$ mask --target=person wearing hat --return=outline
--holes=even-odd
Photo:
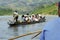
[[[60,40],[60,2],[58,2],[58,17],[56,19],[52,20],[49,22],[47,22],[47,23],[43,29],[40,35],[40,40]]]
[[[18,16],[19,16],[17,11],[14,11],[13,15],[14,19],[14,21],[15,19],[17,23],[18,20]]]

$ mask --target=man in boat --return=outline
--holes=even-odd
[[[32,22],[32,15],[31,17],[28,13],[27,15],[27,19],[26,17],[27,21],[28,22]]]
[[[60,2],[58,2],[58,15],[59,17],[54,20],[52,20],[49,22],[47,22],[47,23],[43,29],[40,35],[40,40],[60,40]]]
[[[31,22],[29,16],[28,12],[26,15],[22,15],[22,18],[24,22]]]
[[[22,15],[22,19],[25,19],[26,16],[27,18],[29,14],[25,14],[27,15]]]
[[[42,16],[41,13],[40,15],[39,13],[38,15],[41,20]]]
[[[17,23],[18,19],[19,16],[17,11],[14,11],[13,18],[14,16],[14,21],[15,19]]]
[[[42,15],[40,14],[36,14],[36,18],[40,20],[41,18],[42,20]]]
[[[32,21],[39,21],[39,18],[38,20],[34,14],[32,14]]]

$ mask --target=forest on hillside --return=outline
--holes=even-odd
[[[0,0],[0,15],[12,15],[15,10],[17,10],[19,14],[27,14],[25,13],[34,14],[38,13],[46,15],[48,14],[51,15],[56,15],[57,13],[57,8],[55,4],[55,3],[59,1],[60,0],[36,0],[38,1],[34,0],[16,0],[18,1],[14,0],[8,0],[10,1],[7,0],[3,1],[5,0]]]

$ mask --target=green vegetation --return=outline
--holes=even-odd
[[[45,5],[37,7],[32,11],[31,10],[30,14],[34,14],[38,13],[46,15],[48,14],[49,15],[57,15],[57,8],[55,4],[51,4],[53,5]],[[8,8],[0,8],[0,15],[9,15],[13,14],[13,10]]]
[[[51,4],[53,5],[46,5],[39,7],[38,7],[31,12],[31,14],[35,14],[38,13],[46,15],[48,14],[49,15],[56,15],[57,13],[57,8],[55,4]]]
[[[6,9],[0,8],[0,15],[11,15],[13,13],[12,10],[13,9]]]

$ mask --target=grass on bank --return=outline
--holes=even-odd
[[[31,12],[31,14],[34,13],[32,14],[36,13],[35,14],[37,13],[47,15],[47,14],[50,15],[57,15],[57,8],[55,4],[53,4],[49,6],[46,5],[46,7],[40,7],[42,8],[38,7]]]
[[[11,9],[0,9],[0,15],[11,15],[13,13]]]
[[[34,10],[29,13],[31,14],[36,14],[37,13],[47,15],[47,14],[50,15],[57,15],[57,8],[55,4],[50,5],[42,6],[40,8],[40,6],[35,8]],[[12,15],[13,14],[13,10],[8,8],[9,9],[1,9],[0,7],[0,15]],[[24,13],[23,12],[23,14],[24,14]]]

